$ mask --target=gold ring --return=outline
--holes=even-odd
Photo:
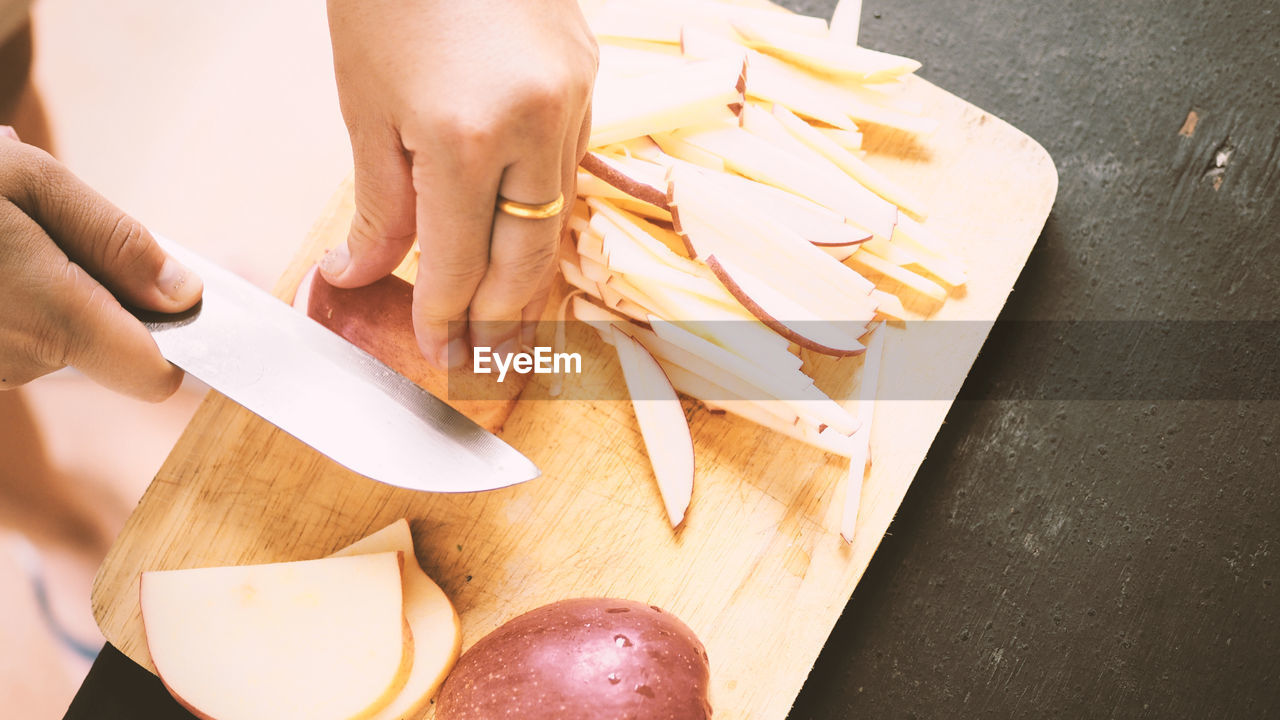
[[[528,219],[546,219],[558,216],[563,209],[565,203],[563,193],[559,193],[555,200],[544,204],[529,204],[510,200],[498,195],[497,210],[517,218]]]

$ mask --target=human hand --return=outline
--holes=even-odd
[[[560,194],[572,203],[577,164],[587,148],[590,100],[597,64],[595,40],[575,0],[418,0],[329,0],[328,8],[339,94],[354,153],[356,215],[346,244],[331,251],[320,264],[325,279],[339,287],[360,287],[391,273],[411,248],[416,236],[421,252],[413,309],[417,341],[426,358],[441,369],[465,363],[468,342],[506,353],[530,344],[553,278],[562,217],[528,220],[494,210],[499,197],[527,204],[549,203]]]
[[[13,388],[65,366],[74,366],[92,379],[112,389],[144,400],[159,401],[175,392],[184,374],[162,357],[148,330],[120,304],[170,314],[193,306],[203,291],[200,279],[161,250],[144,227],[108,202],[45,152],[20,142],[10,127],[0,125],[0,389]]]

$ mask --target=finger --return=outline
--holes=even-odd
[[[17,225],[15,240],[24,251],[25,259],[17,270],[28,279],[26,286],[32,309],[25,324],[21,344],[27,348],[27,367],[36,376],[69,365],[78,369],[91,379],[111,389],[148,401],[159,401],[171,395],[180,385],[184,373],[163,358],[150,334],[138,320],[124,308],[106,288],[66,256],[33,220],[20,217],[9,226]]]
[[[561,216],[561,221],[557,233],[557,242],[566,231],[568,212],[576,198],[576,182],[578,165],[586,151],[590,127],[590,103],[585,103],[582,120],[576,132],[566,134],[562,162],[562,173],[561,182],[566,203],[566,210]],[[554,260],[546,270],[543,279],[535,293],[521,312],[521,343],[525,346],[532,346],[535,341],[537,327],[543,316],[558,269]]]
[[[351,134],[354,162],[355,213],[346,243],[331,250],[320,262],[320,269],[326,280],[338,287],[359,287],[373,282],[391,273],[412,247],[415,234],[415,201],[411,165],[398,134],[390,127],[368,130],[353,126]]]
[[[6,125],[0,125],[0,137],[6,138],[21,142],[20,138],[16,131],[12,126]]]
[[[558,273],[558,268],[553,261],[545,272],[543,281],[532,299],[526,304],[521,313],[521,342],[523,346],[532,347],[536,339],[537,328],[549,301],[551,289]]]
[[[5,159],[17,169],[5,194],[36,223],[68,258],[85,270],[122,301],[132,306],[160,312],[177,312],[193,306],[202,293],[202,283],[199,277],[162,250],[144,226],[112,204],[45,152],[25,145],[4,147]]]
[[[494,201],[500,177],[501,165],[491,160],[492,144],[481,142],[439,143],[415,152],[413,160],[414,189],[416,193],[417,230],[421,256],[414,291],[413,317],[417,341],[425,357],[440,369],[453,369],[465,363],[468,353],[466,335],[468,307],[488,266],[490,238],[494,220]]]
[[[472,342],[477,346],[491,346],[499,353],[513,352],[518,349],[520,325],[524,308],[543,287],[557,250],[561,220],[559,216],[543,219],[520,218],[499,211],[494,218],[488,270],[476,290],[469,314]],[[538,204],[553,201],[564,189],[563,142],[535,144],[535,150],[524,155],[504,172],[499,192],[501,197],[523,203]]]

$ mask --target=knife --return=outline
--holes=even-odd
[[[274,425],[352,471],[382,483],[420,491],[463,492],[497,489],[530,480],[541,474],[535,464],[512,447],[363,350],[244,279],[172,241],[155,234],[160,247],[203,278],[203,299],[188,311],[176,314],[133,311],[148,329],[166,359]]]

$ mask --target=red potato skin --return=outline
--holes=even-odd
[[[705,647],[682,621],[659,609],[636,601],[603,598],[576,598],[548,604],[512,619],[480,640],[463,655],[446,681],[436,702],[438,720],[706,720],[712,713],[708,699],[709,667]]]
[[[579,166],[620,191],[637,199],[658,207],[664,210],[668,210],[667,198],[666,193],[659,189],[635,179],[619,171],[594,153],[588,152],[583,158]]]
[[[767,312],[739,286],[732,276],[726,271],[714,255],[706,257],[706,263],[724,287],[749,311],[764,324],[782,336],[802,347],[823,354],[838,357],[859,356],[865,352],[865,347],[854,349],[828,347],[799,334]]]
[[[481,375],[470,372],[469,365],[451,374],[434,368],[424,358],[417,344],[412,319],[413,285],[391,274],[363,288],[343,289],[332,286],[313,268],[304,278],[295,296],[294,306],[324,326],[370,354],[492,432],[500,430],[530,375],[512,375],[502,384],[495,382],[496,375]]]

